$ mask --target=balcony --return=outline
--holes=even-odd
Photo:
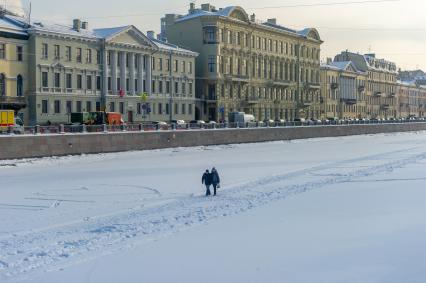
[[[339,88],[339,84],[335,82],[333,83],[331,83],[331,89],[334,90],[338,89]]]
[[[0,96],[0,105],[2,106],[1,108],[17,110],[19,110],[26,107],[27,105],[26,99],[25,97],[7,96]]]
[[[322,86],[318,83],[304,83],[304,88],[308,90],[319,90],[321,87]]]
[[[357,99],[343,98],[342,97],[341,102],[346,104],[347,105],[356,105],[357,103]]]
[[[358,87],[358,92],[364,92],[365,90],[365,86],[362,86],[362,85]]]
[[[382,110],[389,110],[390,106],[389,104],[382,104],[381,107]]]
[[[258,104],[260,101],[258,97],[250,96],[244,98],[241,102],[242,107],[248,107]]]
[[[249,77],[244,75],[236,75],[226,74],[224,75],[223,76],[224,80],[232,82],[234,82],[249,83]]]
[[[382,93],[381,91],[377,91],[373,93],[373,96],[378,97],[379,97],[383,94]]]
[[[393,92],[389,94],[389,98],[393,98],[396,97],[396,93]]]
[[[307,108],[313,105],[313,101],[308,100],[304,100],[300,102],[299,105],[300,107]]]
[[[272,85],[277,86],[286,87],[290,87],[292,84],[292,82],[287,80],[274,80],[273,82],[272,80]]]

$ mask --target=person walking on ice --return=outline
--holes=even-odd
[[[206,187],[206,196],[210,196],[211,195],[210,188],[211,184],[212,186],[212,174],[208,172],[210,171],[208,170],[206,170],[202,177],[202,185],[203,183]]]
[[[214,196],[216,196],[217,192],[217,188],[220,188],[220,178],[218,173],[215,167],[213,167],[211,171],[213,190],[214,188]]]

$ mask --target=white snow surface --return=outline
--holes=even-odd
[[[0,161],[0,282],[296,282],[426,282],[426,132],[418,132],[252,144],[188,148],[67,157],[6,161]],[[201,180],[203,170],[216,166],[221,176],[222,186],[217,197],[205,198]]]

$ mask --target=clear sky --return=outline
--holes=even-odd
[[[232,2],[221,0],[209,2],[218,8],[233,5],[240,5],[250,14],[255,13],[258,19],[277,18],[279,23],[290,28],[317,27],[324,42],[322,49],[322,58],[331,57],[343,50],[348,50],[361,53],[374,52],[378,56],[395,62],[403,69],[410,69],[421,68],[426,70],[426,0],[405,0],[389,2],[301,7],[275,7],[282,6],[329,3],[337,3],[357,2],[353,0],[236,0]],[[166,13],[185,13],[189,6],[190,1],[162,0],[121,0],[117,1],[107,0],[32,0],[32,18],[54,21],[71,24],[73,18],[77,17],[88,20],[91,27],[101,27],[118,26],[132,24],[144,32],[151,30],[159,31],[161,17]],[[197,6],[209,1],[196,1]],[[24,4],[28,5],[29,0],[24,0]]]

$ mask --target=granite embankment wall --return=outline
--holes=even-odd
[[[338,126],[301,127],[289,128],[263,128],[241,129],[205,130],[176,131],[136,132],[105,133],[87,134],[43,135],[25,136],[0,136],[0,160],[56,156],[100,153],[155,149],[229,144],[248,143],[327,137],[331,137],[398,132],[421,131],[426,130],[426,123],[410,123],[404,124],[360,125]]]

